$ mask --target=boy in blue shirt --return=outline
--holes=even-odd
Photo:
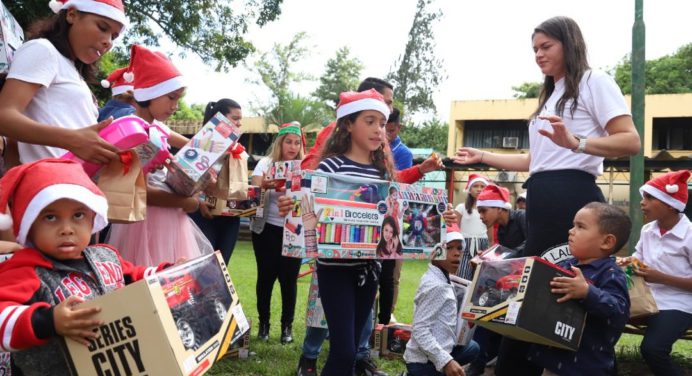
[[[627,241],[631,230],[631,221],[623,211],[611,205],[592,201],[576,213],[574,220],[574,226],[569,232],[568,244],[574,258],[561,264],[575,273],[575,277],[556,277],[550,283],[554,294],[564,294],[557,302],[577,300],[587,312],[586,322],[578,351],[574,352],[541,345],[533,345],[529,355],[529,360],[544,368],[544,375],[616,375],[615,354],[615,346],[629,317],[630,302],[625,274],[616,263],[612,255],[622,248]]]

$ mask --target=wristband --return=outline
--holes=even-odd
[[[312,252],[317,253],[317,249],[316,230],[305,230],[304,235],[306,252],[307,251],[308,253]]]
[[[573,136],[578,140],[578,146],[570,151],[577,153],[584,153],[586,148],[587,138],[582,136],[576,135]]]

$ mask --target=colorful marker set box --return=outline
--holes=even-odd
[[[556,277],[573,277],[572,273],[538,257],[527,257],[507,260],[482,262],[475,272],[473,281],[463,307],[462,318],[473,321],[478,325],[514,339],[551,346],[574,351],[578,349],[587,314],[577,301],[571,300],[557,304],[557,299],[563,295],[551,293],[550,281]]]
[[[443,245],[445,240],[446,224],[442,216],[447,204],[447,190],[313,171],[303,171],[294,175],[286,183],[287,195],[293,199],[293,210],[287,215],[284,226],[283,255],[302,258],[311,257],[351,259],[437,259],[446,257]]]
[[[234,125],[224,116],[219,112],[207,122],[193,138],[181,149],[175,155],[169,166],[166,182],[177,194],[191,196],[205,188],[212,178],[217,176],[222,166],[222,157],[238,140],[240,136],[240,129]]]
[[[226,266],[220,252],[196,258],[180,265],[173,266],[157,273],[149,273],[144,279],[87,302],[80,304],[80,307],[102,307],[97,317],[103,324],[96,329],[100,336],[90,341],[88,347],[66,338],[69,355],[67,361],[73,375],[202,375],[210,369],[249,328]]]
[[[2,2],[0,2],[0,73],[4,73],[8,71],[15,52],[23,43],[24,39],[24,32],[19,24]]]

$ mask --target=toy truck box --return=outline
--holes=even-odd
[[[244,359],[249,356],[250,336],[251,322],[248,318],[247,323],[248,323],[247,330],[238,338],[233,340],[229,349],[223,358],[240,359]],[[238,325],[235,330],[241,334],[242,330]],[[236,337],[236,333],[234,331],[234,337]]]
[[[254,186],[248,186],[247,195],[247,200],[226,200],[203,194],[199,196],[207,203],[213,206],[211,209],[211,214],[215,216],[226,216],[249,217],[254,216],[260,203],[261,192],[260,187]]]
[[[9,67],[12,62],[15,51],[24,43],[24,32],[19,24],[2,2],[0,2],[0,73],[5,73],[9,71]]]
[[[506,260],[482,262],[476,270],[470,291],[467,295],[462,317],[488,329],[509,337],[524,341],[536,343],[574,351],[578,349],[585,323],[586,314],[583,308],[575,301],[571,300],[561,303],[555,301],[561,296],[551,292],[550,281],[555,277],[565,276],[572,277],[572,273],[546,261],[538,257],[529,257]]]
[[[241,338],[243,330],[236,330],[240,325],[238,317],[243,316],[238,297],[220,253],[215,253],[200,257],[151,275],[142,280],[83,304],[84,307],[98,306],[102,309],[97,318],[105,323],[96,329],[101,337],[91,341],[88,347],[66,338],[66,344],[69,352],[68,363],[73,374],[86,375],[202,375],[227,352],[234,338]],[[243,319],[247,331],[247,321]]]
[[[169,165],[166,182],[176,193],[186,196],[191,196],[205,188],[213,177],[217,177],[222,165],[222,157],[238,140],[240,136],[240,129],[234,125],[224,116],[219,112],[207,122],[193,138],[182,148],[177,152]]]
[[[284,225],[283,256],[304,258],[308,257],[352,259],[442,259],[447,256],[443,245],[445,241],[446,225],[442,216],[447,204],[447,190],[313,171],[301,171],[286,182],[287,193],[294,201],[293,209],[286,217]]]
[[[377,323],[374,327],[369,341],[370,347],[370,354],[371,358],[379,358],[382,350],[382,335],[385,325]]]
[[[412,328],[411,325],[398,323],[394,324],[389,324],[382,327],[381,336],[382,345],[380,353],[382,357],[391,358],[402,358],[406,348],[406,346],[411,337]]]

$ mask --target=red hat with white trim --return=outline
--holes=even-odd
[[[482,175],[473,173],[469,175],[469,176],[467,184],[465,188],[465,192],[469,192],[470,188],[476,183],[481,182],[485,184],[486,186],[490,184],[491,184],[491,180],[486,177]]]
[[[124,67],[115,70],[105,79],[101,81],[101,86],[105,88],[111,88],[112,96],[119,95],[134,90],[133,82],[133,77],[132,73],[128,72],[128,67]]]
[[[132,45],[129,70],[134,75],[134,96],[137,101],[141,102],[150,100],[170,93],[186,86],[183,76],[168,58],[167,56],[162,53],[152,51],[139,45]]]
[[[688,191],[687,182],[691,174],[689,170],[682,170],[664,174],[649,181],[639,189],[641,195],[647,193],[682,213],[688,201]]]
[[[113,20],[123,25],[123,28],[127,27],[129,23],[126,17],[123,2],[120,0],[50,0],[49,6],[53,12],[57,14],[62,10],[71,8],[75,8],[80,11],[83,12],[96,14]]]
[[[351,114],[366,110],[373,110],[382,113],[386,119],[389,117],[390,111],[382,95],[374,89],[370,89],[362,92],[342,92],[340,95],[340,99],[336,109],[337,120]]]
[[[510,197],[509,192],[507,188],[502,187],[492,184],[485,187],[478,196],[476,206],[479,207],[495,207],[505,209],[511,209],[511,205],[509,201]]]
[[[70,199],[83,204],[95,212],[92,234],[98,232],[107,225],[108,204],[104,195],[84,171],[83,167],[78,163],[64,159],[44,159],[11,168],[0,180],[0,229],[5,230],[12,228],[19,244],[26,245],[30,242],[27,238],[30,229],[42,210],[53,202],[62,199]],[[10,213],[2,213],[9,203]]]
[[[461,231],[457,223],[449,223],[446,229],[446,233],[445,242],[449,243],[449,242],[453,241],[458,240],[462,241],[462,245],[465,242],[464,237],[461,233]]]

